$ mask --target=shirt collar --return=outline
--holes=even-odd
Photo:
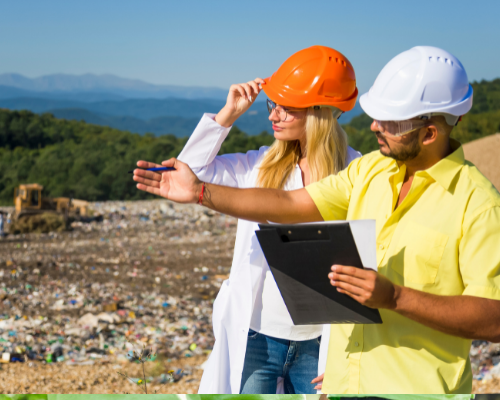
[[[453,151],[452,153],[425,171],[429,175],[446,190],[449,190],[451,183],[457,174],[461,169],[465,163],[464,151],[462,145],[454,139],[450,139],[450,145]]]

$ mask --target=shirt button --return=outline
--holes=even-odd
[[[358,341],[357,343],[356,341],[354,344],[355,347],[358,347],[359,345]]]
[[[380,244],[379,247],[380,250],[382,250],[386,247],[382,244]]]

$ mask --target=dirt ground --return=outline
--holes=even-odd
[[[476,381],[476,379],[473,383],[473,388],[472,393],[478,394],[495,393],[500,393],[500,379],[498,378],[493,378],[493,379],[485,381]]]
[[[499,133],[467,143],[463,146],[464,150],[465,158],[473,163],[493,184],[500,192],[500,133]]]
[[[110,394],[125,394],[144,393],[144,386],[131,382],[118,373],[130,376],[141,376],[141,365],[130,363],[106,363],[89,366],[68,366],[62,363],[44,365],[33,363],[11,363],[3,366],[0,370],[0,393],[45,393]],[[206,356],[199,356],[170,363],[163,362],[145,366],[149,370],[153,369],[157,373],[161,370],[167,373],[167,369],[192,368],[193,374],[175,383],[160,384],[156,383],[147,383],[148,393],[181,393],[192,394],[197,393],[199,383],[203,371],[198,367],[206,360]]]

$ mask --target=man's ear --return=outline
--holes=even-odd
[[[425,129],[425,133],[423,137],[422,144],[427,145],[434,143],[438,137],[439,133],[438,128],[437,126],[432,124],[432,125],[427,126]]]

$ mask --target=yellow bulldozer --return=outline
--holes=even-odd
[[[42,197],[43,186],[36,183],[30,184],[22,184],[15,188],[14,193],[14,197],[15,211],[13,220],[9,229],[12,234],[34,232],[44,233],[52,231],[59,231],[67,229],[73,220],[88,219],[89,205],[87,201],[63,197],[52,198]]]

